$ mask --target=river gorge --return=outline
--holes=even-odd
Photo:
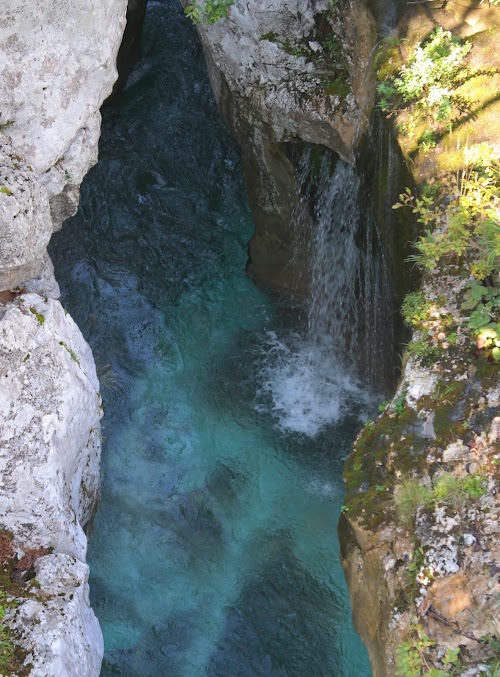
[[[150,2],[144,32],[144,53],[120,99],[104,109],[99,162],[84,182],[79,213],[53,238],[50,250],[66,306],[90,342],[101,376],[104,403],[102,497],[90,537],[91,601],[104,633],[106,649],[102,675],[173,675],[370,675],[366,653],[351,625],[348,596],[339,559],[336,526],[343,499],[342,464],[363,418],[374,407],[362,385],[346,374],[333,349],[319,361],[314,343],[307,339],[307,304],[284,293],[268,293],[245,276],[246,250],[253,226],[245,195],[240,157],[213,100],[197,35],[176,2]]]
[[[497,137],[500,112],[496,4],[465,0],[441,6],[349,0],[180,3],[174,0],[38,3],[33,10],[9,0],[0,27],[0,377],[0,674],[22,677],[153,677],[293,677],[496,676],[498,668],[499,516],[500,360]],[[432,55],[416,81],[425,81],[441,58],[448,59],[451,121],[444,124],[428,99],[397,101],[396,90],[421,57]]]

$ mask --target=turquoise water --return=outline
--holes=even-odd
[[[351,624],[349,602],[340,563],[336,526],[342,501],[341,466],[363,415],[362,392],[339,368],[333,357],[318,365],[304,336],[304,309],[291,299],[266,294],[244,275],[247,245],[253,226],[245,196],[240,158],[213,102],[197,37],[174,1],[150,2],[145,26],[144,55],[119,102],[104,111],[100,159],[83,184],[80,210],[53,239],[51,251],[65,304],[92,345],[100,374],[106,414],[103,423],[102,499],[90,539],[91,600],[104,632],[106,652],[101,675],[196,677],[363,677],[370,674],[366,653]]]

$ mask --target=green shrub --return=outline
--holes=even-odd
[[[471,149],[470,157],[477,162],[476,166],[466,168],[449,197],[447,204],[438,203],[436,195],[423,194],[421,198],[413,196],[408,187],[393,208],[410,207],[425,230],[414,244],[417,253],[408,258],[425,271],[434,272],[440,263],[453,260],[461,266],[466,274],[472,274],[475,279],[470,283],[465,295],[462,309],[471,311],[468,326],[475,331],[488,327],[493,334],[487,338],[492,339],[490,347],[494,359],[500,359],[500,346],[495,343],[500,337],[497,325],[500,321],[500,287],[496,285],[495,276],[500,268],[500,165],[489,149],[483,144]],[[422,307],[423,299],[412,295],[403,308],[404,315],[414,326],[413,314],[419,300]]]
[[[419,291],[408,294],[405,298],[402,305],[402,314],[406,324],[410,326],[416,326],[421,322],[429,318],[429,312],[433,305],[431,301],[427,300],[423,292]]]
[[[443,503],[457,508],[463,506],[468,502],[477,499],[486,494],[487,490],[484,485],[485,478],[479,475],[473,475],[466,477],[458,477],[450,473],[444,473],[437,481],[433,488],[432,495],[434,503]]]
[[[459,674],[460,666],[460,647],[453,649],[448,649],[440,661],[444,669],[430,667],[432,663],[429,659],[429,650],[436,645],[429,637],[417,617],[413,617],[405,640],[396,649],[396,677],[446,677]]]
[[[234,3],[234,0],[204,0],[204,2],[199,2],[195,1],[190,3],[185,9],[186,15],[195,23],[208,23],[213,24],[226,17],[231,7]]]
[[[438,347],[432,344],[430,336],[427,335],[411,341],[407,346],[407,354],[410,356],[419,358],[436,357],[439,351]]]
[[[440,122],[448,120],[454,109],[464,112],[470,109],[471,103],[453,91],[464,82],[464,60],[471,48],[470,43],[464,43],[438,25],[425,42],[418,43],[407,61],[396,74],[380,82],[378,86],[379,106],[384,112],[392,112],[407,105],[416,104],[421,112]],[[425,132],[429,135],[433,132]]]
[[[394,506],[398,520],[403,524],[409,526],[415,518],[417,510],[422,507],[429,505],[432,500],[432,493],[429,488],[421,484],[416,479],[408,478],[401,482],[398,486],[393,499]]]
[[[436,141],[435,136],[433,131],[426,130],[419,140],[418,142],[418,146],[426,150],[430,150],[436,146]]]
[[[432,488],[422,485],[417,479],[409,478],[404,479],[397,487],[394,494],[393,503],[397,519],[402,524],[410,526],[415,518],[418,509],[425,507],[433,508],[439,502],[455,508],[462,507],[486,494],[485,479],[482,475],[474,475],[462,477],[446,472],[441,475],[434,484]]]

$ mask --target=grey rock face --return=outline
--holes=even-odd
[[[41,557],[35,564],[36,577],[45,598],[43,602],[35,598],[27,600],[14,611],[8,611],[9,626],[22,637],[23,645],[28,654],[26,661],[31,664],[30,677],[93,677],[99,674],[103,647],[102,635],[96,618],[89,604],[88,566],[75,558],[64,554],[54,554]]]
[[[216,24],[199,27],[201,38],[212,60],[209,70],[216,97],[220,102],[222,82],[214,70],[214,66],[224,77],[233,95],[245,98],[260,121],[266,122],[275,141],[288,141],[294,138],[327,146],[338,152],[348,162],[351,158],[356,141],[367,126],[374,98],[374,85],[369,67],[375,40],[375,22],[361,0],[352,0],[332,15],[331,4],[325,0],[297,0],[292,3],[276,0],[265,3],[249,3],[237,1],[226,19]],[[321,58],[334,41],[338,46],[338,57]],[[338,94],[329,78],[343,81],[346,89],[337,84]]]
[[[0,156],[0,234],[1,241],[0,256],[0,289],[12,289],[26,279],[37,275],[43,254],[46,249],[52,230],[48,197],[46,192],[39,183],[37,174],[17,159],[13,151],[4,147]]]
[[[38,275],[51,232],[59,228],[64,220],[76,212],[79,187],[84,176],[97,159],[97,146],[100,130],[100,106],[111,90],[116,77],[115,59],[125,22],[126,0],[110,0],[101,3],[66,0],[56,3],[45,0],[29,4],[21,0],[7,0],[2,9],[0,24],[0,150],[0,290],[15,288],[27,279]]]
[[[0,17],[0,277],[0,324],[0,528],[11,531],[17,550],[49,548],[52,554],[40,558],[35,565],[40,592],[15,600],[6,620],[26,654],[32,677],[98,677],[103,650],[102,634],[88,600],[88,568],[85,562],[87,539],[83,529],[95,510],[99,494],[100,429],[101,403],[92,352],[74,322],[58,302],[59,290],[46,249],[51,235],[78,207],[80,182],[97,159],[101,104],[110,93],[116,77],[116,56],[125,24],[126,0],[37,0],[5,0]],[[17,296],[6,291],[18,289]]]
[[[237,0],[226,18],[214,25],[198,25],[206,57],[209,75],[216,100],[242,150],[249,198],[256,226],[255,234],[250,243],[248,272],[253,277],[270,285],[303,291],[308,288],[308,237],[310,223],[298,197],[297,176],[287,146],[299,140],[329,147],[350,163],[360,137],[367,128],[374,101],[375,86],[371,64],[376,37],[375,22],[363,0],[348,0],[335,8],[326,0],[270,0],[266,3]],[[298,249],[293,239],[291,221],[301,230],[301,245]]]
[[[97,499],[100,448],[99,421],[101,415],[99,389],[92,354],[75,323],[56,300],[42,298],[34,293],[21,296],[9,305],[0,322],[0,510],[3,526],[13,532],[19,542],[28,547],[48,546],[84,561],[86,550],[86,538],[82,528],[89,517]]]
[[[0,26],[0,58],[2,113],[0,124],[10,121],[11,125],[3,133],[7,140],[35,171],[42,173],[54,166],[66,153],[69,147],[87,126],[110,91],[116,77],[115,58],[124,28],[126,4],[123,0],[109,0],[105,2],[70,0],[27,2],[23,0],[8,0],[3,5]]]

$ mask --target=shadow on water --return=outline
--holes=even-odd
[[[273,388],[279,386],[283,402],[298,402],[305,385],[288,373],[283,338],[300,335],[304,323],[296,304],[266,294],[245,276],[246,249],[252,230],[238,153],[213,102],[197,37],[175,0],[151,1],[146,16],[143,55],[120,100],[104,109],[99,162],[83,183],[80,210],[53,239],[50,247],[64,301],[94,350],[104,396],[102,498],[90,542],[91,600],[106,637],[102,676],[236,677],[240,675],[358,677],[370,674],[366,653],[352,627],[347,593],[339,561],[336,527],[343,495],[340,466],[357,429],[364,403],[343,408],[338,390],[322,389],[321,397],[339,401],[308,434],[284,425],[285,409],[274,404]],[[305,363],[310,403],[320,403]],[[304,427],[315,407],[297,407]]]

